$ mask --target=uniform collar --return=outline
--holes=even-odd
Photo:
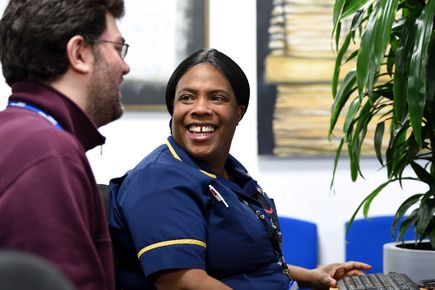
[[[201,161],[192,157],[182,148],[177,144],[173,137],[174,136],[169,136],[167,140],[166,144],[173,157],[173,158],[186,163],[190,166],[196,168],[201,172],[206,175],[214,179],[217,179],[225,184],[229,187],[238,192],[244,192],[243,187],[253,180],[239,161],[231,155],[229,155],[226,162],[225,167],[230,173],[233,178],[232,181],[227,180],[217,174]]]
[[[174,158],[180,161],[184,162],[192,167],[196,168],[203,173],[214,179],[218,179],[218,175],[215,173],[210,169],[204,163],[199,160],[192,157],[183,149],[178,145],[172,135],[167,138],[167,140],[166,144],[169,150],[173,157]]]
[[[24,102],[39,108],[50,115],[60,123],[63,129],[76,137],[85,149],[86,151],[105,143],[105,137],[100,134],[96,126],[83,110],[80,109],[72,100],[53,88],[38,82],[32,81],[21,81],[13,84],[12,89],[12,94],[9,99],[12,101],[17,101]]]
[[[244,196],[250,200],[257,202],[260,207],[270,211],[271,206],[267,200],[263,198],[265,205],[258,201],[260,195],[266,195],[256,181],[248,174],[244,166],[235,158],[231,155],[228,156],[225,167],[230,173],[232,177],[232,180],[228,180],[216,174],[212,171],[202,162],[192,157],[183,149],[178,145],[172,136],[169,136],[167,140],[166,144],[173,158],[187,164],[192,167],[197,169],[207,176],[217,180],[236,193],[240,196]]]

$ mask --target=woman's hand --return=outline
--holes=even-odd
[[[313,270],[312,275],[312,279],[311,284],[313,289],[326,289],[333,288],[337,287],[337,281],[345,276],[364,275],[363,270],[370,270],[371,266],[367,264],[361,262],[357,262],[349,261],[351,262],[339,263],[335,263],[321,266]]]
[[[356,275],[364,275],[363,271],[372,269],[370,265],[360,262],[346,262],[344,263],[334,263],[318,267],[318,268],[311,270],[304,268],[291,265],[288,266],[289,271],[292,278],[297,281],[300,288],[311,288],[319,290],[333,288],[337,287],[337,281],[347,275],[349,276]]]

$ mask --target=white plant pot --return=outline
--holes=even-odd
[[[413,281],[418,282],[425,279],[431,279],[435,278],[435,250],[418,250],[405,248],[396,246],[396,242],[384,244],[383,249],[383,273],[393,272],[404,273],[408,275]],[[414,241],[405,241],[405,243],[414,243]]]

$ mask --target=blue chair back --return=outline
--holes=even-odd
[[[310,269],[316,268],[318,264],[318,244],[317,227],[314,223],[298,219],[287,217],[279,217],[279,223],[283,238],[283,242],[282,245],[284,258],[288,264],[304,267]]]
[[[394,217],[392,216],[379,216],[377,217],[371,217],[367,219],[363,218],[354,220],[346,236],[345,252],[345,256],[346,261],[360,261],[372,265],[372,269],[368,273],[383,273],[383,244],[396,241],[397,233],[397,228],[394,237],[391,237],[390,232]],[[414,240],[414,235],[413,228],[411,228],[404,235],[405,240]]]

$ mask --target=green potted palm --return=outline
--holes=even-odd
[[[348,224],[349,228],[357,213],[361,210],[367,218],[371,203],[386,186],[394,182],[404,183],[410,180],[420,182],[427,185],[427,191],[414,193],[398,207],[391,230],[391,234],[399,227],[397,241],[401,240],[406,230],[415,225],[415,244],[435,250],[435,149],[435,39],[434,26],[435,0],[336,0],[333,13],[334,28],[333,37],[337,49],[335,69],[332,82],[332,92],[334,99],[331,111],[329,134],[330,138],[339,138],[340,142],[336,153],[332,185],[339,160],[346,150],[350,163],[351,178],[355,182],[361,174],[360,162],[363,144],[369,131],[373,129],[374,151],[381,165],[386,168],[386,180],[365,197],[352,216]],[[341,137],[335,134],[339,118],[344,118]],[[349,62],[354,62],[354,69],[346,72],[341,70],[344,64]]]

